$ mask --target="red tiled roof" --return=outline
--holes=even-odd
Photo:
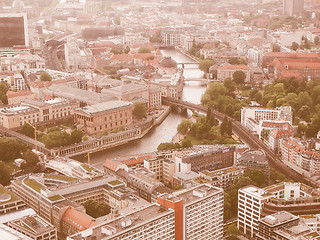
[[[104,162],[104,167],[105,167],[113,171],[116,171],[118,166],[118,163],[117,162],[112,160],[106,159],[105,164]]]
[[[148,59],[148,58],[153,56],[153,57],[155,56],[151,53],[136,53],[138,54],[134,54],[133,57],[135,59],[143,59],[144,60]]]
[[[296,77],[298,79],[302,78],[302,74],[298,71],[294,70],[285,70],[281,72],[280,77],[283,78],[287,78]]]
[[[78,211],[71,207],[69,207],[65,212],[62,218],[62,220],[68,223],[79,230],[80,231],[82,231],[92,227],[96,225],[95,221],[89,216],[83,213]]]
[[[285,58],[283,57],[294,58],[318,58],[320,55],[319,53],[297,53],[279,52],[268,52],[264,54],[264,57],[278,57]]]
[[[109,59],[111,60],[126,61],[130,61],[132,60],[132,56],[128,54],[115,54]]]
[[[20,90],[16,92],[12,91],[9,91],[7,92],[7,96],[8,98],[12,98],[20,96],[32,95],[33,93],[33,92],[27,89],[25,90]]]

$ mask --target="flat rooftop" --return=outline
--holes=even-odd
[[[100,103],[94,105],[88,106],[81,108],[75,110],[82,111],[85,113],[90,115],[99,113],[107,111],[129,106],[133,104],[130,102],[118,100],[114,101],[112,101]]]
[[[25,235],[3,224],[0,224],[0,235],[2,239],[11,240],[32,240],[32,238],[28,237]]]
[[[266,224],[270,226],[276,226],[290,221],[299,219],[300,218],[290,213],[285,211],[280,211],[282,212],[278,212],[271,215],[269,215],[259,220]]]

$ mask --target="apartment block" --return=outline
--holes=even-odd
[[[171,194],[164,194],[158,197],[157,202],[166,208],[174,210],[175,214],[175,240],[181,240],[185,239],[196,240],[214,240],[223,239],[223,190],[219,188],[203,184],[205,185],[198,186],[189,190],[170,195]]]
[[[317,193],[310,187],[302,183],[295,183],[283,182],[263,188],[259,188],[254,186],[249,186],[239,189],[238,202],[238,228],[246,234],[252,237],[256,235],[258,231],[259,220],[263,217],[272,214],[283,211],[287,211],[295,215],[312,215],[318,213],[319,205]]]
[[[251,78],[251,72],[249,67],[245,65],[234,65],[226,64],[217,68],[217,80],[222,82],[227,78],[233,78],[233,73],[237,71],[241,71],[245,73],[245,81],[246,83],[250,82]]]
[[[266,155],[264,151],[260,149],[248,149],[241,153],[238,153],[237,156],[236,160],[236,164],[238,167],[242,167],[248,170],[256,170],[260,171],[262,170],[268,177],[270,174],[270,170],[268,162]]]
[[[26,206],[24,202],[14,194],[6,188],[0,184],[0,216],[3,215],[13,212],[19,211],[25,208]]]
[[[124,128],[132,123],[132,112],[133,108],[131,102],[117,100],[113,101],[105,102],[93,105],[75,109],[74,120],[76,123],[82,125],[84,131],[90,135],[95,134],[101,133],[107,131],[112,131],[123,127]]]
[[[175,219],[175,215],[173,210],[162,207],[157,204],[153,204],[125,214],[119,215],[113,220],[106,221],[92,228],[68,237],[67,240],[89,240],[93,239],[116,240],[138,240],[142,239],[147,240],[161,239],[166,240],[170,240],[174,239],[175,233],[175,229],[174,225]]]
[[[227,167],[229,168],[225,168],[213,171],[206,170],[199,172],[200,182],[202,178],[203,179],[210,181],[211,184],[217,187],[219,187],[225,190],[228,190],[233,184],[235,179],[239,178],[240,177],[244,174],[244,169],[239,167]]]
[[[292,125],[292,114],[291,107],[289,106],[283,106],[272,109],[271,109],[259,107],[243,107],[241,111],[241,124],[246,127],[251,131],[257,134],[257,130],[259,125],[261,121],[273,121],[277,122],[280,121],[284,121],[288,122]]]

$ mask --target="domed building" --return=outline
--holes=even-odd
[[[174,60],[170,57],[165,57],[159,62],[159,66],[158,66],[160,74],[161,73],[172,74],[176,72],[177,70],[177,64],[175,60]]]
[[[14,0],[13,5],[12,3],[12,8],[15,9],[24,9],[25,7],[25,5],[22,0]]]

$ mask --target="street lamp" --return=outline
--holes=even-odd
[[[29,124],[33,129],[34,127],[34,134],[35,138],[34,136],[35,142],[35,152],[38,156],[37,145],[37,133],[36,126],[35,126],[28,122],[25,123]]]

